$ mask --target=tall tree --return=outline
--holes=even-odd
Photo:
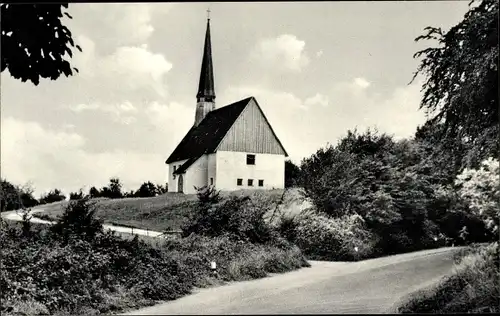
[[[486,0],[478,1],[474,0],[469,3],[470,8],[462,21],[446,32],[436,27],[427,27],[424,35],[417,37],[414,41],[430,40],[437,41],[440,47],[430,47],[417,52],[413,58],[423,58],[411,82],[420,74],[425,75],[421,108],[427,109],[432,123],[443,123],[444,127],[440,136],[442,141],[448,142],[450,148],[457,148],[463,143],[470,148],[463,162],[464,165],[477,166],[482,159],[489,156],[498,156],[499,152],[498,135],[499,130],[498,91],[498,6],[499,0]]]
[[[122,185],[119,179],[120,178],[111,178],[110,181],[109,188],[110,198],[122,198],[123,196],[122,189]]]
[[[292,187],[299,184],[301,172],[300,167],[295,164],[290,160],[286,160],[285,163],[285,188]]]
[[[60,4],[0,4],[1,18],[1,45],[2,49],[1,60],[1,71],[8,70],[14,79],[19,79],[23,82],[30,81],[37,86],[41,78],[57,79],[63,74],[68,77],[79,71],[71,66],[69,60],[73,55],[72,48],[74,47],[81,51],[80,47],[74,43],[71,32],[62,22],[63,16],[73,18],[63,10],[69,8],[67,3]]]

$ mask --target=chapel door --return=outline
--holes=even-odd
[[[183,174],[179,175],[178,180],[178,192],[183,193],[183,175],[181,175]]]

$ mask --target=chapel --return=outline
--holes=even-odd
[[[196,193],[195,187],[212,186],[218,190],[227,191],[242,189],[275,189],[284,188],[285,176],[285,159],[288,155],[258,103],[256,99],[251,96],[228,105],[217,107],[215,101],[214,68],[212,58],[210,26],[210,17],[207,22],[200,76],[196,101],[195,117],[193,125],[165,162],[168,166],[168,184],[169,192],[179,192],[189,194]]]

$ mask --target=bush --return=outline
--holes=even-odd
[[[157,187],[152,183],[148,181],[149,182],[144,182],[140,187],[134,194],[135,197],[153,197],[157,195],[159,193]]]
[[[376,254],[375,245],[378,238],[368,231],[361,217],[356,215],[348,215],[338,218],[331,218],[317,213],[313,211],[309,211],[291,218],[282,218],[278,228],[282,235],[297,245],[309,259],[318,260],[345,261],[351,261],[369,258]]]
[[[33,196],[33,190],[28,184],[22,187],[14,185],[3,178],[0,183],[0,211],[19,210],[17,209],[28,208],[38,205],[39,203]]]
[[[274,236],[271,228],[266,222],[264,218],[268,210],[268,205],[258,200],[253,200],[248,196],[229,196],[227,199],[221,200],[219,193],[209,188],[202,188],[198,193],[199,202],[192,214],[192,218],[187,224],[182,227],[183,237],[188,236],[193,233],[208,236],[215,237],[225,235],[254,243],[265,243],[271,241]]]
[[[496,313],[500,312],[500,286],[499,257],[498,243],[494,243],[489,245],[470,250],[468,254],[461,258],[452,275],[444,278],[440,283],[433,287],[415,292],[399,306],[398,312],[403,313]]]
[[[83,198],[84,196],[84,195],[81,189],[80,188],[79,192],[71,192],[69,196],[69,199],[72,200],[78,200]]]
[[[29,235],[23,234],[17,224],[1,223],[0,236],[2,243],[2,268],[0,272],[1,301],[0,313],[7,314],[19,313],[36,314],[40,313],[89,314],[109,313],[152,304],[159,301],[175,299],[190,292],[194,286],[204,286],[225,281],[250,279],[264,276],[269,272],[283,272],[309,265],[298,248],[279,238],[268,244],[254,244],[226,235],[213,238],[195,235],[182,239],[159,242],[155,245],[139,240],[137,236],[131,240],[123,240],[112,232],[104,232],[98,220],[94,218],[94,208],[87,198],[76,201],[71,201],[65,212],[51,228],[34,225]],[[214,274],[210,268],[210,261],[217,261],[218,273]]]
[[[66,199],[65,195],[58,189],[57,188],[53,190],[52,190],[49,192],[45,194],[43,194],[40,198],[40,204],[45,204],[62,201]]]
[[[285,186],[286,188],[293,187],[300,184],[301,171],[300,168],[290,160],[286,160],[285,163]]]
[[[78,239],[82,238],[86,240],[93,240],[98,234],[103,232],[103,227],[101,222],[95,218],[95,214],[96,210],[94,202],[90,202],[89,198],[86,198],[70,202],[66,207],[62,215],[60,216],[55,224],[51,226],[52,232],[65,241],[74,238]]]
[[[306,194],[313,202],[317,210],[329,217],[337,218],[357,214],[363,219],[368,230],[377,237],[378,242],[375,247],[379,253],[387,255],[441,246],[446,243],[465,244],[476,242],[491,241],[493,237],[478,220],[482,217],[495,235],[500,217],[498,171],[498,162],[493,160],[485,161],[481,170],[465,170],[456,181],[459,190],[449,186],[443,187],[449,180],[441,172],[437,175],[433,175],[442,162],[436,165],[434,161],[428,159],[429,144],[422,139],[394,141],[391,136],[367,130],[364,134],[349,131],[337,145],[318,150],[314,155],[302,161],[301,170]]]
[[[459,195],[468,205],[470,212],[475,215],[480,216],[485,222],[487,226],[494,234],[498,235],[498,227],[500,219],[500,192],[499,163],[497,159],[489,158],[481,163],[481,167],[477,170],[471,169],[465,169],[461,174],[457,176],[455,183],[459,188]]]

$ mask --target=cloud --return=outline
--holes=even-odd
[[[316,57],[318,58],[322,56],[323,54],[323,50],[318,50],[320,51],[316,52]]]
[[[311,107],[309,106],[319,105],[324,107],[327,106],[329,101],[327,96],[318,93],[312,97],[307,98],[304,103],[305,103],[306,106]]]
[[[145,113],[150,122],[157,130],[157,132],[161,134],[166,146],[166,154],[169,155],[185,135],[194,123],[195,111],[195,106],[189,107],[177,102],[171,102],[168,104],[163,104],[155,101],[149,104],[146,108]]]
[[[110,36],[102,37],[96,36],[96,40],[102,45],[109,47],[125,46],[141,44],[145,42],[151,37],[155,30],[152,19],[156,16],[165,16],[172,9],[172,4],[134,3],[100,3],[98,4],[88,4],[84,6],[80,6],[75,12],[76,17],[73,21],[83,21],[88,20],[88,17],[92,17],[92,22],[95,29],[99,30],[99,34],[105,34]],[[87,25],[76,25],[76,29],[83,28]]]
[[[389,93],[384,95],[377,93],[370,92],[367,88],[370,84],[369,80],[362,78],[356,78],[351,82],[344,82],[334,85],[330,98],[336,102],[330,106],[338,112],[336,114],[340,122],[349,123],[347,127],[351,129],[357,126],[359,130],[363,130],[369,127],[376,127],[382,132],[393,134],[396,138],[409,137],[414,134],[417,126],[425,122],[425,112],[419,110],[419,106],[421,98],[421,94],[420,89],[423,82],[416,82],[410,85],[406,85],[398,87]]]
[[[260,41],[251,53],[251,57],[260,61],[265,65],[275,65],[277,64],[289,70],[295,71],[299,71],[309,64],[309,59],[304,50],[306,42],[298,39],[295,35],[284,34],[272,39],[268,38]]]
[[[125,46],[119,47],[111,54],[103,56],[97,55],[95,49],[95,43],[90,39],[85,36],[80,36],[79,40],[82,44],[85,53],[75,55],[75,66],[80,69],[79,80],[84,80],[86,84],[90,85],[94,91],[102,91],[107,94],[111,93],[116,96],[128,95],[145,91],[149,91],[158,97],[165,97],[167,93],[166,86],[164,79],[166,74],[172,69],[173,65],[162,54],[154,53],[148,50],[148,46],[145,43],[138,47]]]
[[[369,83],[366,79],[362,78],[355,78],[354,80],[354,84],[355,84],[360,87],[364,89],[365,88],[366,88],[370,86],[370,81]]]
[[[84,104],[70,105],[69,109],[74,112],[79,113],[86,111],[101,111],[99,112],[110,114],[113,120],[120,123],[127,125],[135,122],[136,118],[132,114],[138,113],[138,109],[129,101],[126,101],[122,103],[108,104],[98,103]]]
[[[60,188],[67,194],[71,191],[75,191],[82,187],[86,190],[92,185],[99,187],[108,184],[109,178],[116,176],[122,181],[126,190],[135,189],[143,182],[149,180],[159,183],[164,183],[166,178],[165,159],[162,155],[120,150],[98,153],[90,153],[85,150],[86,140],[82,136],[72,132],[47,129],[35,122],[23,121],[9,117],[2,119],[1,126],[2,135],[9,135],[9,137],[2,138],[1,153],[2,176],[15,184],[23,184],[31,181],[35,186],[35,194],[38,196],[43,192],[56,188]]]

